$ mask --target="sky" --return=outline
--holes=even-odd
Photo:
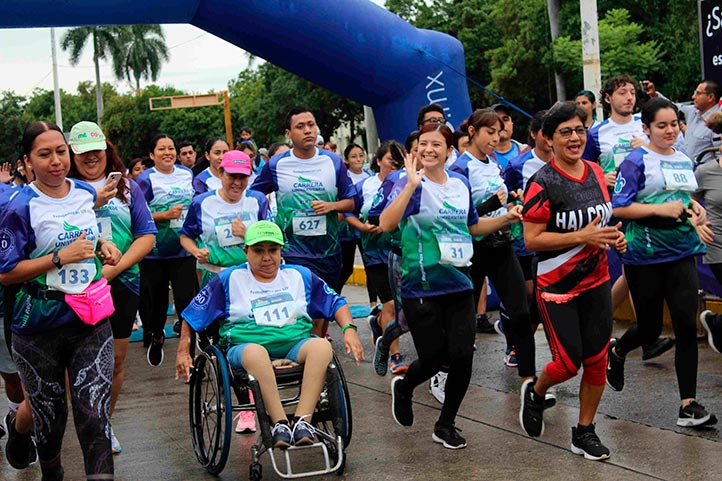
[[[167,45],[170,50],[170,61],[163,64],[160,76],[155,83],[162,86],[170,85],[190,93],[202,93],[225,90],[229,81],[248,66],[248,57],[245,51],[194,26],[187,25],[163,25]],[[53,91],[51,44],[49,28],[31,29],[0,29],[0,87],[0,92],[10,90],[20,95],[29,96],[36,87]],[[55,28],[58,63],[59,88],[74,94],[80,81],[88,80],[94,83],[95,79],[92,55],[92,46],[88,42],[77,66],[70,66],[68,54],[60,48],[60,40],[67,28]],[[119,81],[114,78],[109,62],[102,60],[100,68],[101,81],[113,83],[120,93],[132,91],[133,87],[126,81]],[[383,6],[384,0],[371,0]],[[141,80],[141,86],[149,83]]]

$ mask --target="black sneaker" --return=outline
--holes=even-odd
[[[492,334],[496,333],[493,322],[492,324],[486,314],[480,314],[476,316],[476,329],[477,333]]]
[[[535,384],[534,380],[529,379],[524,382],[521,387],[521,402],[519,414],[519,418],[520,424],[526,434],[532,437],[540,437],[544,432],[544,423],[543,419],[544,403],[544,399],[535,393],[533,388]]]
[[[382,336],[383,332],[378,322],[378,317],[374,315],[368,317],[368,323],[370,327],[372,334],[372,344],[376,344],[378,338]]]
[[[375,345],[375,349],[373,363],[376,374],[380,376],[385,376],[388,370],[389,350],[382,346],[382,342],[383,336],[377,339]]]
[[[722,324],[719,317],[711,311],[705,310],[700,315],[700,321],[707,332],[708,342],[711,348],[718,353],[722,353]]]
[[[552,390],[554,388],[549,388],[545,394],[544,399],[544,410],[549,409],[555,406],[557,402],[556,392]]]
[[[394,377],[391,383],[392,399],[392,415],[395,421],[401,426],[408,427],[413,425],[414,417],[411,397],[403,394],[400,390],[400,384],[403,380],[403,377]]]
[[[683,427],[696,427],[713,425],[717,423],[717,419],[715,415],[707,412],[705,408],[696,401],[693,401],[685,407],[680,407],[679,412],[679,416],[677,421],[677,425]]]
[[[159,339],[153,338],[151,343],[147,351],[147,362],[152,366],[156,367],[162,364],[164,357],[163,346],[165,338],[163,334]]]
[[[8,438],[5,448],[5,456],[9,464],[14,468],[19,470],[24,469],[37,461],[37,451],[35,443],[30,434],[21,434],[15,428],[16,413],[8,413],[5,420],[8,434]]]
[[[278,422],[271,430],[273,447],[280,449],[285,449],[291,446],[293,438],[291,429],[287,423]]]
[[[572,427],[572,439],[571,450],[574,454],[583,455],[585,459],[597,461],[608,459],[610,456],[610,450],[602,444],[599,438],[596,434],[594,424],[587,426],[582,426]]]
[[[611,339],[608,351],[608,361],[606,381],[607,385],[613,390],[618,392],[623,390],[624,384],[624,368],[625,358],[621,358],[612,352],[617,343],[617,339]]]
[[[646,345],[641,346],[643,349],[642,360],[649,360],[657,357],[671,349],[675,345],[675,340],[668,337],[658,337],[653,343]]]
[[[437,443],[441,444],[448,449],[461,449],[467,446],[466,440],[458,433],[462,431],[453,424],[443,424],[437,421],[435,424],[432,436],[432,440]]]

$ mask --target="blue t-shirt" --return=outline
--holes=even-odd
[[[201,331],[216,321],[220,321],[220,343],[224,346],[246,343],[256,343],[265,347],[271,354],[278,353],[284,356],[298,341],[311,337],[312,318],[333,318],[337,310],[348,303],[306,267],[291,265],[281,265],[275,279],[270,283],[256,281],[247,263],[222,271],[201,290],[181,315],[195,331]]]
[[[407,298],[417,298],[430,297],[471,290],[472,286],[469,269],[473,249],[468,226],[478,223],[478,216],[472,202],[470,188],[467,180],[456,172],[447,172],[446,183],[437,184],[424,177],[412,195],[398,228],[401,232],[402,266],[401,295]],[[407,183],[408,178],[404,177],[395,184],[388,199],[389,204],[397,197]]]
[[[340,157],[329,151],[317,149],[315,156],[309,159],[298,159],[291,150],[272,157],[255,180],[250,188],[266,194],[276,191],[277,213],[275,220],[283,232],[287,242],[284,251],[284,256],[304,258],[315,261],[321,261],[340,255],[339,229],[340,225],[337,212],[330,212],[324,215],[317,215],[310,206],[311,202],[317,200],[332,202],[352,198],[355,192],[352,182]]]
[[[168,174],[163,173],[154,168],[149,169],[140,174],[136,180],[145,198],[152,213],[168,211],[173,205],[184,205],[183,212],[180,218],[167,221],[156,221],[158,231],[154,248],[146,258],[151,259],[157,259],[185,257],[189,255],[180,245],[179,231],[182,227],[194,194],[192,183],[192,171],[184,166],[174,165],[174,171]]]
[[[691,195],[697,188],[697,182],[694,174],[692,161],[684,154],[677,151],[670,155],[662,155],[651,151],[643,146],[631,152],[620,165],[612,200],[613,207],[625,207],[635,202],[645,204],[661,204],[680,200],[686,207],[691,200]],[[621,256],[623,264],[640,265],[660,263],[678,260],[692,255],[705,254],[705,248],[689,220],[656,217],[630,220],[625,232],[628,244],[627,251]]]
[[[208,167],[193,178],[193,187],[196,195],[222,188],[221,178],[217,177],[211,172],[210,167]]]
[[[380,195],[382,182],[377,173],[374,176],[366,178],[355,185],[356,193],[354,200],[354,212],[346,215],[355,215],[360,221],[365,223],[369,217],[369,213],[374,206],[380,201]],[[364,266],[368,266],[388,263],[388,258],[391,247],[391,234],[384,232],[380,234],[371,234],[363,232],[361,235],[361,250]]]

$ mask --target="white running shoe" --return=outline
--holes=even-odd
[[[439,403],[443,404],[445,400],[445,386],[448,375],[448,373],[440,371],[430,379],[429,391],[432,395]]]

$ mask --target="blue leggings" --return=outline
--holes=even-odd
[[[65,376],[67,370],[72,400],[73,414],[77,436],[83,453],[87,479],[113,479],[113,462],[111,448],[109,406],[114,363],[114,348],[112,330],[109,322],[105,320],[94,326],[89,326],[77,321],[46,332],[30,335],[12,334],[12,351],[23,384],[27,391],[33,417],[37,448],[44,479],[56,479],[62,471],[61,456],[61,446],[67,422],[68,411]]]

